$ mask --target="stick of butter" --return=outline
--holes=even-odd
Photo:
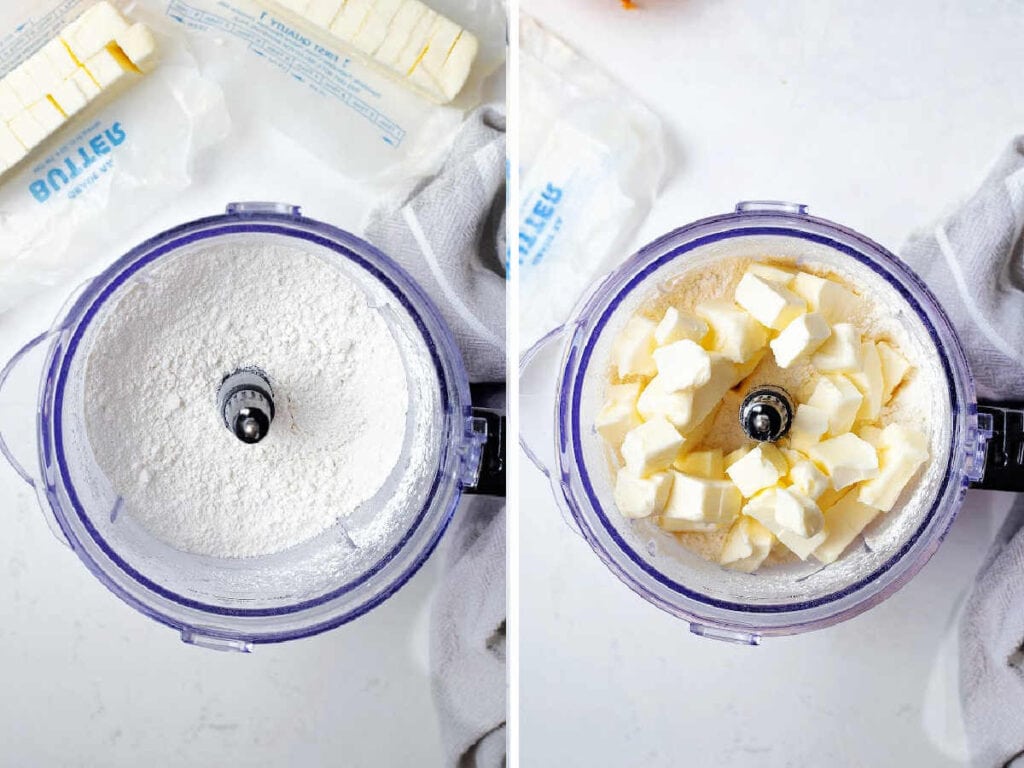
[[[111,4],[104,1],[93,5],[52,40],[0,81],[0,175],[19,164],[25,157],[95,99],[121,82],[150,70],[156,61],[157,45],[151,30],[143,24],[132,24]]]
[[[311,26],[325,32],[348,49],[384,71],[394,79],[429,100],[442,104],[452,101],[466,84],[479,50],[479,40],[459,25],[432,10],[419,0],[262,0],[263,5],[303,25]]]

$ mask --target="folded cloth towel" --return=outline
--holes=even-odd
[[[506,258],[505,217],[505,118],[497,108],[485,107],[472,113],[454,141],[451,152],[437,176],[413,184],[371,212],[365,231],[367,238],[399,262],[434,299],[460,346],[472,382],[505,382],[505,290],[504,266]]]
[[[962,208],[928,234],[909,240],[901,255],[937,295],[960,334],[981,398],[1024,400],[1024,257],[1020,233],[1024,224],[1024,137],[1018,137],[1006,150],[978,191]],[[1011,515],[988,556],[966,605],[960,627],[960,674],[965,723],[973,763],[981,768],[1003,768],[1024,755],[1024,512],[1024,500]]]
[[[433,298],[458,340],[472,382],[474,405],[504,410],[505,356],[505,151],[504,116],[495,108],[484,108],[472,114],[455,140],[451,152],[437,176],[407,189],[372,213],[366,230],[367,238],[405,267]],[[445,751],[445,765],[463,768],[498,768],[506,760],[505,567],[505,499],[468,496],[463,499],[439,553],[445,568],[432,609],[430,655],[434,698],[438,708]]]

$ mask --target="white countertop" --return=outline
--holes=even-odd
[[[1024,15],[1014,2],[862,4],[809,0],[782,5],[751,0],[651,0],[645,10],[626,14],[614,0],[522,0],[523,7],[632,89],[663,118],[674,156],[669,180],[634,245],[696,218],[729,210],[740,199],[781,199],[811,204],[811,212],[845,223],[896,251],[914,228],[925,227],[970,193],[1011,138],[1024,127],[1020,74],[1024,69]],[[562,521],[542,476],[526,463],[521,473],[521,753],[524,766],[822,766],[956,766],[965,760],[956,694],[954,619],[1012,496],[974,493],[938,553],[907,587],[867,614],[824,631],[743,648],[691,636],[685,624],[648,604],[619,582]]]
[[[31,490],[0,460],[0,509],[5,523],[0,541],[0,652],[5,673],[0,705],[0,765],[167,767],[211,766],[328,766],[435,765],[441,763],[441,743],[427,665],[429,603],[439,571],[437,554],[398,594],[360,620],[314,638],[258,648],[250,655],[219,653],[187,646],[170,630],[142,616],[107,591],[49,531]],[[228,151],[204,164],[192,187],[174,206],[139,230],[125,249],[171,225],[218,212],[232,200],[276,200],[304,205],[305,213],[358,233],[371,198],[348,180],[331,172],[286,138],[257,126],[242,130]],[[0,366],[29,338],[48,327],[75,280],[0,320]],[[84,272],[83,278],[100,270],[119,252]],[[35,402],[32,392],[24,391],[25,402]]]

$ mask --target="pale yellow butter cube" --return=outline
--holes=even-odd
[[[743,501],[736,487],[729,481],[704,479],[690,476],[671,470],[672,485],[668,500],[662,514],[660,522],[663,528],[676,531],[687,530],[686,523],[701,523],[720,527],[730,524],[739,512]]]
[[[144,24],[138,23],[133,25],[116,36],[115,43],[132,67],[141,72],[148,72],[152,70],[157,60],[158,48],[156,40],[151,29]],[[127,69],[131,67],[125,67],[122,61],[122,67]]]
[[[83,66],[99,87],[104,90],[110,88],[127,76],[128,70],[123,65],[121,59],[108,49],[105,48],[98,53],[83,62]]]
[[[666,391],[673,391],[693,389],[707,384],[711,377],[711,358],[707,351],[691,340],[681,340],[655,349],[653,354],[658,374]]]
[[[695,306],[695,313],[709,324],[711,331],[711,348],[735,363],[744,363],[763,350],[767,343],[767,335],[764,327],[745,311],[729,301],[716,299],[704,302]]]
[[[23,159],[26,155],[27,151],[25,147],[4,122],[0,122],[0,164],[5,170],[11,168]]]
[[[694,393],[690,391],[666,391],[662,378],[659,374],[653,378],[642,391],[637,402],[637,410],[644,419],[650,419],[660,417],[667,419],[673,426],[682,431],[688,428],[695,421],[693,417]]]
[[[47,138],[48,130],[34,118],[30,112],[24,111],[8,123],[8,127],[11,132],[26,150],[32,150],[40,144]]]
[[[844,375],[838,374],[823,377],[819,380],[807,404],[827,412],[829,420],[829,433],[834,436],[845,434],[851,430],[860,408],[863,397],[857,388]]]
[[[25,106],[21,102],[10,83],[5,79],[0,81],[0,123],[6,123],[10,121],[24,110]]]
[[[756,571],[768,556],[774,542],[774,537],[770,531],[753,518],[744,515],[736,519],[729,531],[724,542],[719,562],[733,570],[749,573]]]
[[[335,17],[330,27],[331,33],[346,42],[351,43],[359,33],[369,17],[371,8],[374,0],[348,0]]]
[[[822,513],[813,500],[793,488],[779,488],[776,492],[775,520],[780,527],[804,538],[812,537],[821,531],[824,523]]]
[[[631,375],[654,376],[658,371],[653,357],[655,324],[646,318],[633,316],[625,325],[613,345],[612,355],[620,378],[625,378]]]
[[[441,88],[444,101],[450,101],[455,98],[465,85],[468,80],[479,51],[479,40],[469,32],[463,31],[452,48],[441,72],[437,79]]]
[[[703,320],[681,312],[671,306],[666,311],[662,319],[658,324],[654,332],[655,344],[662,346],[687,339],[700,345],[704,341],[709,332],[708,324]]]
[[[879,452],[880,471],[877,477],[864,483],[859,490],[858,501],[885,512],[890,511],[905,488],[917,471],[929,458],[928,441],[924,434],[901,425],[893,424],[882,430],[879,439]]]
[[[641,419],[636,407],[641,388],[640,383],[629,383],[610,386],[606,400],[595,419],[595,427],[604,440],[618,449],[628,432],[641,424]]]
[[[807,311],[807,306],[805,301],[782,285],[765,279],[748,272],[741,279],[735,291],[735,301],[762,325],[777,330],[783,329],[799,316]]]
[[[806,452],[809,448],[819,442],[829,429],[829,414],[825,408],[806,403],[802,403],[797,406],[789,434],[791,447]],[[825,399],[823,395],[819,402]]]
[[[463,33],[463,28],[443,16],[438,15],[429,34],[428,50],[419,66],[426,72],[435,77],[440,75],[443,71],[444,66],[455,44]]]
[[[60,80],[67,80],[79,69],[78,64],[71,55],[67,47],[61,39],[55,38],[41,49],[41,54],[45,56],[53,69],[57,74]]]
[[[878,514],[878,510],[861,503],[856,497],[856,493],[851,492],[842,497],[833,507],[824,513],[824,542],[815,549],[814,555],[821,563],[828,564],[835,562],[853,541]]]
[[[790,367],[797,360],[814,352],[826,342],[831,334],[831,330],[823,316],[817,313],[802,314],[788,324],[778,337],[769,343],[778,366],[785,369]]]
[[[11,88],[22,108],[27,108],[46,96],[44,91],[32,77],[28,63],[26,62],[18,66],[3,79]]]
[[[66,118],[59,108],[49,99],[44,99],[28,109],[27,112],[45,131],[47,136],[53,133],[64,124]]]
[[[802,560],[806,560],[826,539],[826,533],[823,527],[818,533],[811,537],[802,537],[786,529],[781,529],[776,536],[779,541],[788,549],[796,555]]]
[[[877,347],[881,363],[883,379],[883,388],[882,401],[883,405],[889,402],[895,389],[899,386],[911,368],[910,364],[898,351],[886,342],[878,342]]]
[[[374,55],[375,59],[381,63],[389,66],[393,66],[408,43],[412,33],[421,17],[425,15],[428,9],[425,5],[417,0],[406,0],[397,12],[389,25],[389,30],[386,38]]]
[[[858,299],[854,294],[836,282],[799,271],[790,286],[792,291],[805,300],[809,312],[820,312],[830,324],[841,323],[854,317],[858,308]]]
[[[679,427],[685,435],[696,425],[700,423],[713,411],[720,406],[722,399],[737,380],[737,368],[729,359],[717,354],[711,354],[711,374],[707,383],[693,391],[693,403],[691,417],[687,423]]]
[[[52,97],[61,110],[66,116],[70,117],[81,111],[88,104],[89,99],[79,86],[75,80],[71,79],[64,82],[53,92]]]
[[[362,28],[353,41],[354,45],[365,53],[374,56],[387,39],[392,22],[403,4],[402,0],[378,0],[371,9],[369,14]]]
[[[672,482],[672,475],[667,472],[657,472],[646,478],[639,477],[623,467],[617,472],[614,497],[617,508],[623,516],[632,519],[638,519],[660,514],[667,501]]]
[[[678,454],[684,443],[684,439],[672,425],[663,418],[654,418],[630,430],[623,439],[621,451],[626,467],[637,476],[644,477],[669,468]]]
[[[748,267],[747,272],[768,281],[782,285],[784,287],[789,287],[796,275],[794,271],[765,263],[753,263]]]
[[[30,76],[36,85],[39,92],[45,96],[51,94],[62,83],[63,79],[44,52],[41,50],[25,62],[25,66]]]
[[[792,487],[807,497],[816,501],[830,486],[829,478],[823,473],[818,468],[813,462],[807,459],[802,459],[792,465],[789,472],[789,477]]]
[[[884,392],[883,376],[879,352],[875,344],[867,340],[861,344],[861,369],[856,372],[849,374],[849,378],[864,396],[856,417],[858,421],[876,421],[880,414]]]
[[[788,465],[777,447],[763,442],[726,469],[727,474],[745,498],[750,498],[764,488],[776,485],[781,477],[788,473]]]
[[[776,517],[777,513],[779,488],[767,488],[746,502],[742,509],[742,513],[755,519],[768,530],[785,546],[802,560],[806,559],[825,539],[823,530],[809,538],[803,537],[780,525]]]
[[[426,13],[421,17],[411,32],[405,48],[399,55],[395,66],[398,71],[408,77],[425,56],[429,46],[430,34],[438,17],[437,13],[432,10],[428,9]]]
[[[717,449],[704,451],[697,451],[681,455],[673,462],[673,468],[681,473],[692,476],[707,479],[722,480],[725,476],[722,450]]]
[[[833,489],[840,490],[855,483],[877,477],[879,473],[878,455],[874,447],[851,432],[822,442],[812,447],[809,451],[810,458],[829,475]]]
[[[727,454],[723,458],[723,468],[726,470],[732,466],[753,449],[741,447],[734,450]]]
[[[840,323],[833,326],[829,337],[812,357],[812,363],[819,370],[826,372],[840,373],[855,372],[861,370],[861,341],[860,334],[857,328],[851,324],[845,323]]]
[[[94,5],[62,32],[61,37],[70,50],[79,61],[84,62],[105,49],[118,35],[129,27],[127,20],[109,3],[104,1]]]

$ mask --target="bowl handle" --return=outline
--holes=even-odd
[[[47,349],[44,344],[55,332],[51,330],[38,335],[22,347],[0,371],[0,453],[23,480],[35,488],[38,480],[23,466],[30,463],[26,458],[31,456],[28,450],[36,448],[35,425],[38,414],[37,392],[42,362],[39,358]],[[32,388],[33,403],[9,397],[13,381],[12,377],[16,372],[27,373],[34,373],[37,386]],[[19,446],[19,453],[24,453],[20,461],[11,447],[11,437],[16,434],[25,446]],[[39,362],[35,370],[30,370],[29,362]],[[31,428],[26,424],[31,415]],[[17,429],[15,423],[20,425]]]
[[[1024,493],[1024,402],[982,402],[978,404],[978,451],[980,461],[974,462],[982,471],[971,477],[971,488]]]
[[[562,325],[550,331],[521,356],[519,368],[519,396],[520,410],[519,441],[522,450],[530,461],[549,481],[557,505],[563,517],[573,531],[580,534],[578,525],[570,511],[562,479],[557,471],[555,425],[557,419],[555,397],[557,391],[559,367],[564,355],[565,343],[574,327],[573,325]]]

